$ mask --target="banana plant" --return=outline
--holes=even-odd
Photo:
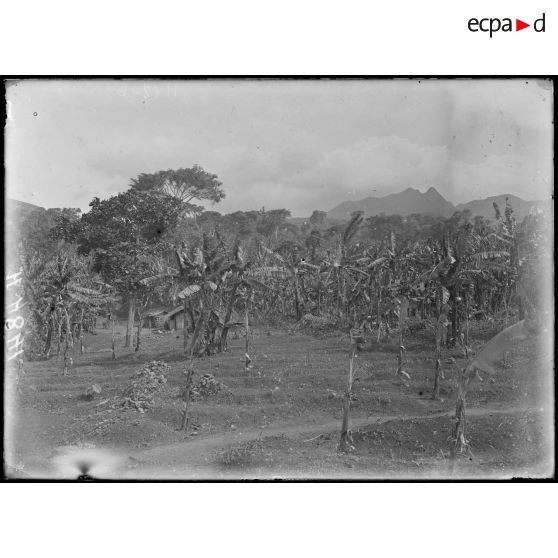
[[[264,253],[272,257],[280,266],[276,267],[270,266],[263,266],[253,272],[254,274],[263,275],[280,275],[287,276],[291,281],[294,294],[296,321],[302,319],[302,299],[300,285],[300,276],[302,272],[301,267],[305,265],[302,261],[290,262],[280,254],[262,245],[261,247]]]
[[[228,299],[223,317],[216,315],[220,329],[220,336],[218,346],[219,350],[225,351],[227,347],[227,339],[230,328],[235,326],[242,325],[242,322],[236,321],[231,321],[232,315],[236,304],[239,298],[244,299],[245,313],[245,327],[247,331],[246,335],[248,340],[249,301],[252,297],[253,290],[264,292],[269,292],[271,289],[264,283],[255,278],[258,275],[269,273],[269,270],[263,267],[254,267],[254,262],[246,257],[245,252],[237,239],[233,249],[233,258],[227,278],[231,286],[228,295]],[[248,356],[248,349],[246,353]]]
[[[42,338],[46,327],[46,333],[42,350],[43,357],[49,358],[55,329],[60,333],[65,329],[65,346],[64,353],[65,359],[64,374],[68,371],[69,356],[68,352],[73,346],[72,322],[77,320],[80,341],[82,345],[83,321],[86,313],[94,315],[104,306],[111,302],[114,297],[109,286],[102,282],[98,275],[91,271],[91,258],[86,258],[78,255],[73,248],[61,242],[53,259],[39,264],[38,259],[31,256],[24,262],[24,282],[26,298],[32,311],[33,321],[38,327],[37,336]]]
[[[496,372],[496,367],[504,355],[518,346],[543,335],[547,334],[542,316],[531,316],[505,329],[493,337],[474,358],[470,360],[465,367],[459,367],[454,363],[457,369],[457,393],[454,429],[450,454],[453,462],[458,455],[464,455],[471,456],[470,444],[466,432],[466,398],[470,384],[476,378],[482,379],[481,373],[493,377]]]

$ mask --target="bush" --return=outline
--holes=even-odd
[[[123,394],[122,406],[133,408],[141,412],[145,412],[153,406],[154,402],[154,395],[160,391],[166,385],[167,380],[164,374],[169,372],[170,368],[164,361],[151,361],[140,368],[133,377],[131,383],[125,390]]]
[[[193,387],[191,393],[191,399],[196,400],[203,399],[216,394],[222,391],[228,391],[228,387],[224,384],[215,379],[213,375],[205,373]]]

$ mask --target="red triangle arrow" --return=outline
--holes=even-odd
[[[516,19],[516,31],[519,31],[528,27],[530,27],[530,24],[523,22],[522,20]]]

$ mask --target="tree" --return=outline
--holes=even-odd
[[[59,344],[61,334],[65,331],[64,371],[67,372],[69,359],[68,350],[73,344],[73,323],[77,326],[78,336],[81,342],[85,316],[96,315],[100,308],[113,301],[113,297],[109,287],[92,271],[91,260],[77,254],[74,246],[60,242],[54,255],[41,261],[39,254],[27,254],[23,261],[25,295],[30,310],[29,315],[30,349],[35,353],[39,353],[48,358],[51,350],[55,330],[57,330]]]
[[[309,235],[305,241],[306,248],[310,250],[310,259],[313,264],[316,259],[316,254],[321,245],[322,241],[321,232],[317,229],[312,229]]]
[[[90,204],[90,211],[84,214],[76,225],[69,230],[59,230],[59,233],[77,244],[80,253],[86,255],[93,253],[93,270],[100,273],[107,283],[111,284],[126,298],[128,306],[128,319],[125,346],[130,346],[135,314],[137,291],[146,272],[142,257],[146,252],[162,242],[166,232],[175,226],[182,208],[181,202],[175,198],[164,193],[131,189],[125,192],[104,200],[95,197]]]
[[[352,264],[355,255],[351,253],[351,244],[354,239],[363,220],[362,212],[354,212],[349,222],[343,229],[342,235],[339,241],[335,255],[330,262],[324,262],[329,266],[335,277],[337,289],[337,311],[340,318],[347,315],[349,311],[347,295],[347,282],[350,271],[356,271],[363,274],[368,277],[367,273],[355,268]]]
[[[280,228],[286,226],[286,220],[291,214],[289,210],[283,209],[277,209],[268,211],[262,210],[261,217],[257,226],[257,231],[268,237],[275,236],[275,240],[278,241],[278,233]]]
[[[222,229],[222,224],[223,216],[219,212],[213,211],[205,211],[196,217],[196,223],[200,229],[204,232],[208,232],[212,234],[216,231]]]
[[[508,327],[493,337],[473,359],[463,368],[457,368],[457,391],[454,432],[451,449],[452,462],[459,454],[470,455],[469,443],[466,437],[466,398],[470,384],[476,377],[480,377],[481,372],[493,377],[496,373],[497,364],[507,352],[541,335],[545,330],[546,323],[539,315],[531,319],[522,320],[513,325]]]
[[[174,170],[170,169],[150,174],[143,173],[131,181],[130,185],[132,189],[142,191],[158,191],[163,192],[181,201],[185,208],[191,213],[200,208],[190,203],[195,200],[201,201],[205,200],[216,203],[222,200],[225,196],[222,185],[217,176],[206,171],[199,165],[195,164],[192,168],[181,168]]]
[[[315,226],[313,227],[318,227],[324,224],[327,217],[327,212],[318,210],[314,210],[309,220],[311,225]]]
[[[291,278],[294,297],[295,311],[297,321],[302,318],[302,305],[300,285],[301,265],[312,265],[303,263],[296,255],[296,253],[291,252],[287,255],[282,255],[278,251],[274,251],[262,245],[264,252],[274,258],[277,263],[281,264],[280,267],[262,267],[257,270],[253,270],[253,272],[262,275],[278,275],[287,276]]]
[[[63,226],[68,228],[80,218],[80,210],[71,208],[52,208],[48,209],[38,208],[32,212],[25,218],[20,227],[21,247],[24,253],[39,252],[45,256],[52,255],[57,252],[57,237],[52,232]]]

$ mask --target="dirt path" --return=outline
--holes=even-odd
[[[139,451],[94,448],[60,447],[41,458],[36,453],[33,465],[38,466],[42,460],[41,477],[76,478],[85,468],[90,475],[102,478],[217,478],[223,475],[213,463],[217,451],[227,447],[255,440],[278,436],[285,436],[299,442],[310,442],[324,434],[336,434],[340,427],[340,420],[330,420],[312,424],[288,423],[268,429],[251,428],[225,434],[191,437],[183,442],[158,446]],[[424,414],[402,415],[384,415],[352,418],[350,422],[351,429],[355,431],[361,428],[394,421],[406,421],[453,417],[453,410]],[[534,410],[524,407],[500,408],[469,408],[467,412],[469,417],[479,417],[497,415],[515,415]]]
[[[154,447],[134,454],[133,457],[144,462],[166,462],[177,460],[186,464],[203,462],[203,457],[206,452],[222,447],[267,437],[282,435],[295,438],[305,438],[328,433],[340,429],[341,420],[333,420],[311,425],[303,424],[265,429],[247,429],[242,432],[199,438],[192,438],[182,443]],[[404,421],[454,416],[454,411],[445,411],[422,415],[393,415],[371,416],[351,419],[350,426],[352,430],[376,424],[381,424],[391,421]],[[473,408],[467,410],[467,415],[473,417],[491,416],[495,414],[513,415],[528,411],[524,408]]]

